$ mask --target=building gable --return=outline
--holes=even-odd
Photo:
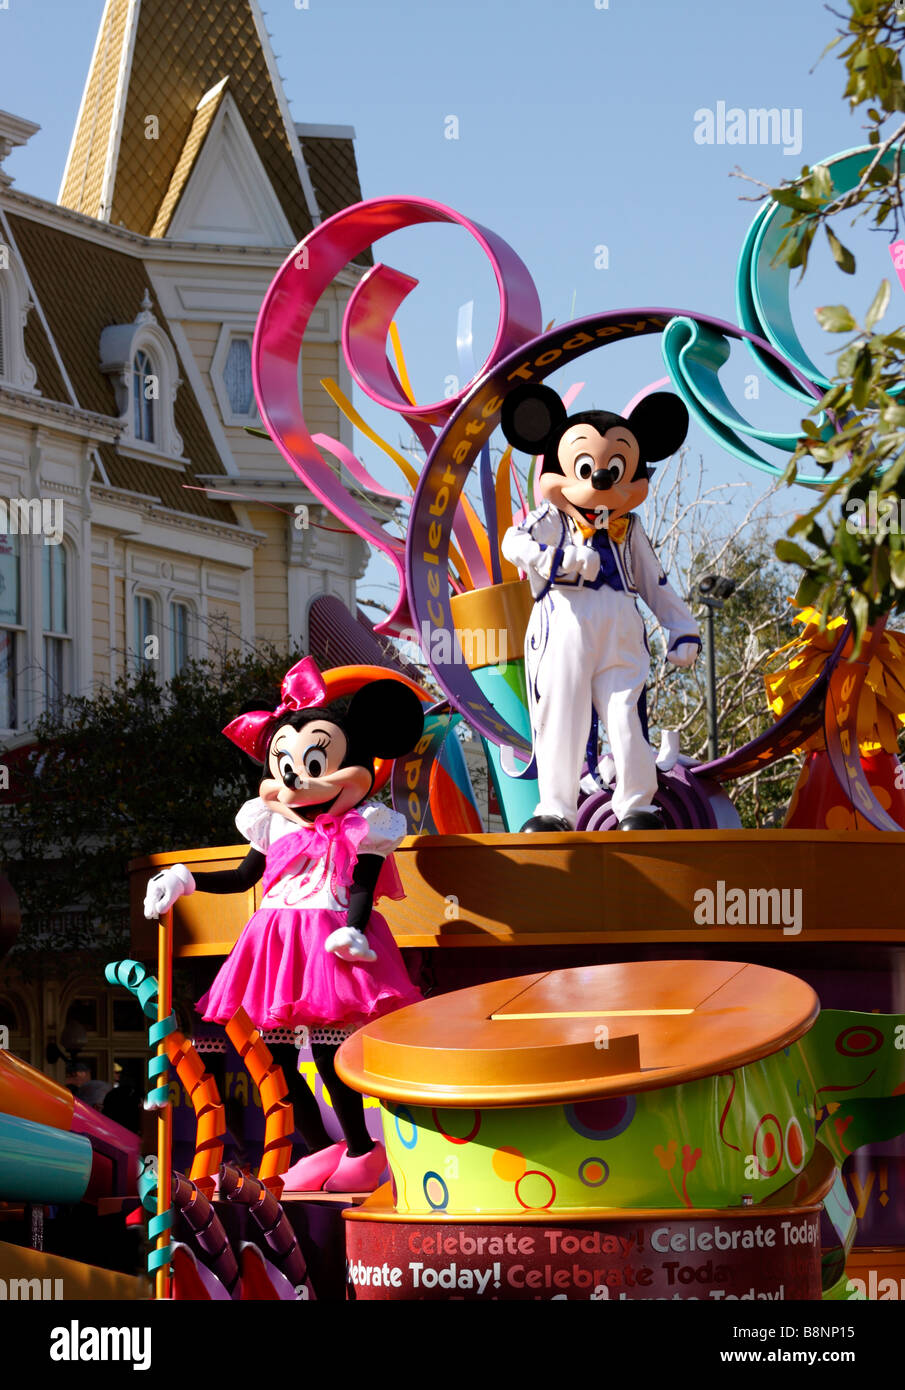
[[[231,93],[291,230],[288,245],[309,233],[318,217],[317,205],[257,0],[217,0],[216,4],[193,5],[181,0],[107,0],[59,197],[62,205],[145,235],[151,235],[191,136],[201,98],[228,75]],[[163,53],[178,55],[178,61],[162,60]]]
[[[224,85],[204,102],[198,114],[203,119],[205,106],[217,108],[185,178],[183,189],[168,219],[165,212],[172,197],[167,196],[154,228],[154,235],[198,243],[274,246],[292,245],[293,233],[228,88]]]

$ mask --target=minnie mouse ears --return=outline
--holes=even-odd
[[[344,722],[357,743],[368,749],[374,757],[386,760],[402,756],[413,748],[421,736],[424,722],[421,702],[415,692],[399,680],[384,679],[371,682],[363,687],[352,697]]]
[[[507,395],[502,406],[500,423],[504,436],[511,445],[527,453],[543,453],[555,447],[570,423],[585,422],[593,424],[597,415],[601,432],[617,424],[626,424],[638,441],[642,462],[655,462],[668,457],[680,448],[687,434],[689,419],[687,408],[678,396],[669,392],[652,393],[640,401],[627,419],[607,411],[587,411],[570,418],[558,394],[549,387],[539,384],[523,384]]]

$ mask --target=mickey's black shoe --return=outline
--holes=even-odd
[[[658,812],[637,811],[628,813],[619,823],[619,831],[659,830],[664,830],[665,826],[662,817]]]
[[[562,817],[547,815],[534,815],[521,828],[521,833],[542,832],[569,832],[574,828]]]

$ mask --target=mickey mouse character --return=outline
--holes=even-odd
[[[297,1122],[309,1152],[284,1175],[287,1190],[371,1191],[377,1187],[387,1161],[383,1146],[372,1142],[365,1124],[362,1097],[339,1080],[333,1062],[340,1043],[359,1025],[418,999],[384,917],[371,910],[376,898],[405,896],[391,855],[407,831],[404,817],[378,802],[364,803],[374,783],[374,758],[395,758],[411,750],[422,734],[423,716],[419,698],[394,678],[372,682],[355,694],[346,713],[323,707],[327,689],[313,660],[307,657],[287,672],[278,709],[240,715],[222,731],[265,769],[258,796],[241,806],[235,824],[252,847],[238,869],[193,875],[184,864],[173,865],[150,880],[144,906],[146,917],[158,917],[183,894],[244,892],[263,878],[261,905],[248,922],[198,1008],[207,1021],[228,1022],[241,1005],[261,1031],[308,1025],[313,1056],[342,1128],[345,1142],[334,1143],[325,1129],[315,1098],[298,1071],[294,1047],[270,1049],[288,1053],[284,1067]]]
[[[650,474],[646,464],[666,458],[680,448],[688,429],[688,412],[679,397],[667,392],[644,397],[627,418],[597,409],[569,416],[557,393],[544,385],[526,384],[509,393],[502,406],[501,427],[509,443],[524,452],[544,455],[536,489],[546,500],[503,536],[503,555],[527,574],[535,602],[526,635],[526,673],[540,800],[523,831],[570,830],[576,822],[580,772],[594,708],[606,727],[617,775],[612,804],[621,831],[664,828],[655,800],[657,788],[656,753],[647,740],[639,709],[649,671],[649,649],[636,598],[639,594],[668,632],[667,660],[677,667],[692,667],[702,644],[691,612],[670,587],[634,509],[647,499]]]

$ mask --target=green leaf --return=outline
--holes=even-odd
[[[852,654],[852,660],[859,652],[864,633],[868,625],[869,607],[867,596],[859,590],[853,590],[850,595],[849,603],[853,624],[854,650]]]
[[[858,352],[855,362],[852,380],[852,400],[856,409],[863,410],[866,406],[869,398],[873,361],[871,352],[867,346],[862,346]]]
[[[844,247],[830,227],[826,225],[825,229],[834,259],[844,273],[853,274],[856,268],[855,258],[848,249]]]
[[[788,527],[787,534],[789,537],[802,534],[806,536],[811,526],[815,524],[813,510],[812,512],[800,515],[795,518]]]
[[[265,429],[246,425],[244,428],[245,432],[258,437],[264,438],[269,440],[271,437]]]
[[[905,550],[899,549],[891,552],[890,557],[890,570],[892,583],[898,589],[905,589]]]
[[[866,328],[871,329],[883,317],[889,304],[891,291],[889,280],[883,279],[867,312],[865,320]]]
[[[815,315],[821,327],[826,331],[835,333],[856,331],[857,326],[856,321],[846,306],[842,305],[819,306],[815,311]]]
[[[799,584],[795,597],[796,606],[803,607],[814,605],[820,594],[823,587],[820,580],[810,575],[804,575]]]
[[[812,558],[801,546],[786,538],[782,538],[776,541],[774,549],[778,559],[785,563],[796,564],[805,569],[809,569],[813,563]]]

